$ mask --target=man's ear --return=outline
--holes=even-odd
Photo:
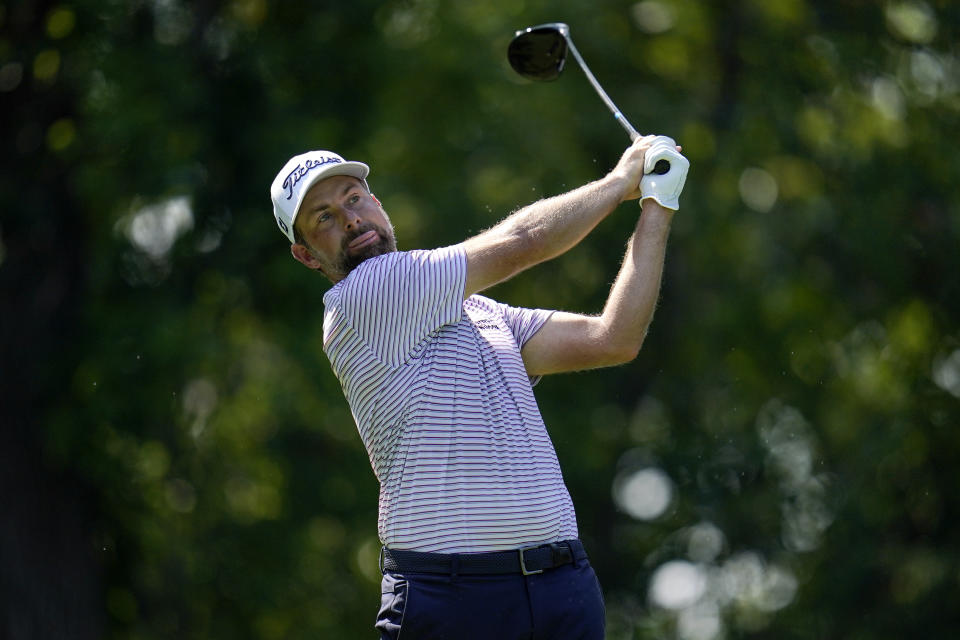
[[[304,244],[298,243],[291,244],[291,253],[294,258],[312,270],[318,270],[322,272],[320,262],[310,251]]]
[[[370,195],[373,200],[382,208],[383,208],[383,205],[382,204],[376,196],[371,192]]]

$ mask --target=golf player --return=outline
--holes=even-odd
[[[531,388],[543,375],[622,364],[637,357],[657,302],[668,233],[689,164],[670,138],[649,136],[636,139],[606,176],[567,193],[529,204],[486,231],[455,245],[433,250],[398,251],[389,217],[366,183],[370,167],[327,151],[312,151],[291,158],[274,179],[271,190],[275,222],[290,242],[293,258],[334,283],[324,296],[323,349],[343,389],[380,486],[378,531],[381,542],[382,601],[375,625],[383,638],[468,640],[599,639],[604,637],[604,607],[600,586],[579,539],[574,507]],[[478,293],[572,248],[623,201],[642,198],[642,211],[602,313],[595,315],[512,307]],[[670,160],[666,174],[652,171],[653,155]]]

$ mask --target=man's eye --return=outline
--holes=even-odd
[[[317,218],[317,222],[319,223],[323,223],[330,219],[331,215],[330,213],[326,212],[320,214]]]
[[[356,204],[360,199],[359,195],[354,194],[350,197],[348,202],[351,204]]]

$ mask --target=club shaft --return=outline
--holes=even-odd
[[[627,132],[631,141],[636,139],[641,136],[623,115],[604,90],[594,76],[579,53],[569,35],[565,33],[568,48],[594,88],[616,119]]]

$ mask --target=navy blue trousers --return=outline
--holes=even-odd
[[[420,573],[385,573],[382,580],[381,606],[376,624],[383,640],[603,640],[605,625],[605,609],[599,582],[587,558],[528,577],[521,574],[495,575],[444,575]]]

